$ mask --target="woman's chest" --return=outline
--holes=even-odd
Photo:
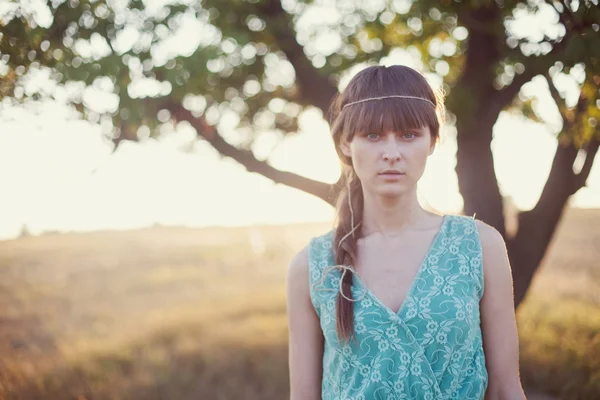
[[[411,289],[416,280],[423,274],[427,264],[427,257],[434,249],[432,245],[426,246],[429,242],[413,240],[406,243],[391,245],[387,245],[379,241],[373,241],[359,246],[359,255],[354,266],[357,283],[362,286],[381,302],[385,307],[398,312],[405,300],[410,294]],[[434,239],[428,238],[430,242]]]
[[[353,300],[354,326],[358,338],[384,335],[390,327],[396,327],[408,335],[413,334],[417,340],[422,335],[438,338],[440,343],[448,337],[456,336],[457,340],[462,340],[474,334],[479,323],[479,299],[477,282],[467,265],[462,257],[439,257],[434,255],[423,264],[424,268],[418,270],[410,282],[402,281],[412,278],[402,274],[383,275],[388,279],[371,280],[370,284],[375,286],[363,285],[361,278],[355,276],[351,290]],[[336,295],[332,291],[329,299],[323,304],[321,320],[322,328],[329,342],[337,341],[336,326]],[[336,280],[331,282],[333,288],[340,280]]]

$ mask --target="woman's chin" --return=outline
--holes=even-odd
[[[377,193],[379,196],[388,198],[392,198],[402,196],[406,191],[406,189],[402,186],[404,185],[387,185],[387,187],[382,187],[378,188]]]

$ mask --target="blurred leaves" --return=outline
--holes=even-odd
[[[205,107],[194,111],[194,115],[206,117],[216,125],[226,116],[236,115],[236,124],[227,127],[236,131],[241,140],[235,145],[248,150],[261,131],[274,130],[284,135],[298,131],[298,111],[314,103],[307,94],[306,82],[296,76],[300,72],[328,78],[334,91],[344,71],[359,63],[375,63],[398,47],[420,55],[424,71],[436,73],[443,77],[447,92],[454,91],[450,105],[465,107],[474,93],[458,87],[467,62],[469,36],[483,34],[495,38],[493,45],[499,57],[495,74],[499,90],[525,69],[545,69],[560,58],[566,72],[572,65],[583,64],[586,77],[581,93],[587,100],[587,109],[577,117],[582,120],[581,129],[572,133],[587,141],[596,130],[600,100],[598,85],[600,51],[599,34],[600,10],[594,2],[582,2],[576,10],[557,3],[506,3],[500,8],[490,1],[450,2],[421,1],[413,3],[397,1],[361,2],[338,0],[334,7],[322,1],[224,0],[150,2],[138,0],[55,0],[45,3],[11,2],[0,18],[0,97],[18,102],[46,95],[73,104],[87,117],[99,119],[103,115],[111,119],[114,133],[135,141],[139,125],[149,126],[151,136],[160,135],[163,122],[157,118],[158,111],[174,104],[181,105],[190,97],[202,99]],[[534,38],[516,36],[510,25],[521,16],[538,14],[543,7],[554,7],[557,24]],[[89,88],[100,78],[108,78],[112,84],[93,89],[116,94],[119,106],[114,111],[96,110],[69,82],[80,82]],[[49,78],[57,83],[54,92],[37,91],[27,86],[32,71],[50,69]],[[539,120],[528,102],[516,100],[510,107],[531,119]],[[293,61],[288,56],[295,45],[303,52]],[[277,112],[268,104],[278,98]],[[482,23],[478,17],[484,15],[493,23]]]

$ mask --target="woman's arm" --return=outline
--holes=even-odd
[[[504,239],[496,229],[480,221],[476,221],[481,240],[483,253],[484,287],[484,292],[480,303],[481,323],[485,356],[489,379],[488,386],[485,397],[486,400],[522,400],[526,399],[521,386],[519,371],[519,353],[518,334],[514,306],[513,284],[511,270]]]
[[[309,297],[308,249],[304,248],[293,259],[289,265],[286,284],[287,290],[287,307],[289,338],[289,360],[290,400],[321,400],[322,361],[324,341],[319,319]]]

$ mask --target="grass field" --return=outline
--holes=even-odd
[[[290,257],[311,238],[330,229],[327,224],[274,227],[192,229],[180,228],[157,228],[124,232],[107,232],[31,237],[0,243],[0,399],[75,399],[80,400],[107,399],[155,400],[160,399],[285,399],[288,391],[287,326],[285,303],[285,274]],[[600,399],[600,214],[600,210],[569,210],[524,304],[518,310],[521,352],[521,373],[525,386],[566,399]]]

